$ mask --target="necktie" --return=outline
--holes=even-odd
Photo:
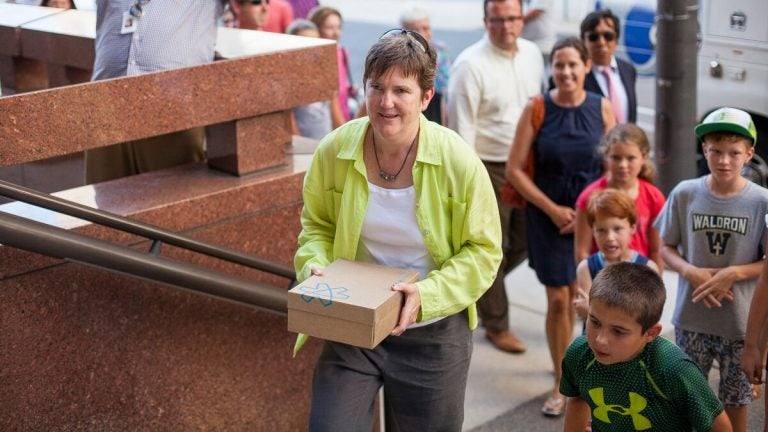
[[[607,66],[605,67],[601,67],[601,72],[605,78],[608,89],[608,93],[609,99],[612,105],[614,115],[616,119],[617,123],[625,123],[625,118],[622,107],[621,102],[619,98],[618,91],[616,87],[613,82],[612,77],[611,68]]]

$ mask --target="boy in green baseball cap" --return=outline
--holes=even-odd
[[[720,365],[720,383],[718,395],[733,426],[734,431],[743,432],[747,431],[747,406],[753,401],[753,389],[750,381],[740,368],[744,351],[748,313],[758,277],[762,267],[766,233],[765,216],[768,212],[768,190],[744,178],[740,172],[754,154],[757,137],[755,125],[747,112],[725,106],[712,112],[694,130],[702,142],[702,149],[711,173],[696,179],[685,180],[674,188],[653,226],[660,231],[662,241],[661,256],[668,266],[679,274],[677,301],[673,317],[676,344],[708,375],[714,360]]]

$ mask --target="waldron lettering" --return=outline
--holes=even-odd
[[[721,216],[715,215],[706,215],[694,213],[692,216],[693,220],[693,231],[706,230],[722,230],[745,235],[747,230],[748,217]]]

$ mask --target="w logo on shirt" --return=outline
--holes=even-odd
[[[725,253],[729,238],[731,237],[731,233],[715,231],[706,231],[705,233],[707,237],[708,244],[710,253],[715,256],[721,256]]]

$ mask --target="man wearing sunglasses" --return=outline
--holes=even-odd
[[[270,8],[270,0],[230,0],[230,6],[236,20],[235,27],[252,30],[263,30],[267,22]]]
[[[637,72],[631,63],[615,57],[615,53],[620,35],[620,19],[609,10],[598,10],[587,15],[581,23],[580,29],[582,38],[589,52],[592,62],[592,69],[585,79],[584,86],[586,90],[603,95],[612,102],[617,123],[635,123],[637,119],[637,102],[635,88]]]

